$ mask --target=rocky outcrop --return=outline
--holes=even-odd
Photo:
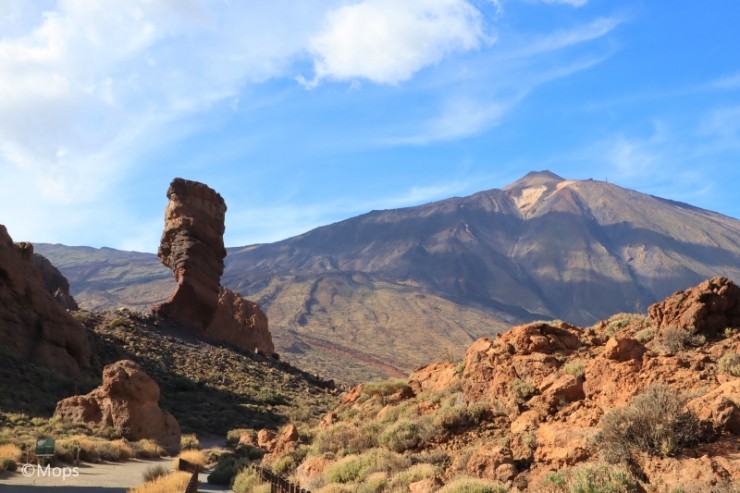
[[[33,262],[33,246],[29,243],[14,244],[5,227],[0,224],[0,343],[10,352],[71,376],[80,376],[82,368],[89,366],[91,355],[91,347],[86,330],[59,304],[48,293],[41,275]]]
[[[215,191],[201,183],[175,178],[166,193],[169,200],[165,210],[165,228],[161,239],[158,255],[164,265],[172,269],[178,286],[166,303],[156,307],[157,313],[197,332],[204,332],[211,322],[218,306],[220,279],[223,272],[226,253],[223,241],[226,205],[222,197]]]
[[[493,338],[480,338],[469,347],[462,367],[446,361],[418,368],[408,379],[410,392],[402,396],[386,392],[376,398],[360,385],[346,392],[338,407],[326,416],[319,428],[323,434],[335,433],[337,440],[373,439],[371,434],[386,438],[406,431],[399,423],[425,438],[400,447],[412,464],[416,458],[433,459],[441,469],[439,476],[448,484],[461,472],[480,479],[499,482],[511,491],[528,492],[554,491],[554,475],[572,490],[574,477],[632,477],[638,486],[633,491],[669,492],[691,485],[690,491],[727,491],[740,480],[740,466],[736,451],[740,449],[740,383],[735,364],[740,355],[740,324],[734,317],[736,285],[718,277],[677,295],[650,309],[652,317],[622,313],[584,330],[562,322],[538,322],[517,326]],[[678,351],[668,350],[660,333],[670,327],[702,335]],[[296,469],[303,472],[315,467],[316,458],[310,457]],[[438,491],[440,483],[419,483],[420,491]],[[657,447],[646,446],[644,439],[655,432]],[[631,422],[649,426],[633,432]],[[320,464],[337,460],[325,453]],[[622,446],[627,452],[623,457],[613,453]],[[664,318],[655,318],[658,309]]]
[[[69,397],[58,402],[54,415],[60,417],[65,423],[84,424],[100,428],[113,428],[121,431],[124,437],[130,440],[152,439],[158,443],[169,453],[174,455],[179,451],[181,432],[178,422],[169,412],[162,410],[159,406],[160,390],[156,382],[146,374],[138,364],[129,360],[122,360],[104,367],[102,385],[86,395]]]
[[[712,337],[722,333],[726,327],[740,327],[740,288],[725,277],[715,277],[687,290],[677,292],[663,301],[651,305],[648,310],[649,316],[661,330],[672,328],[684,330],[694,334],[700,334]]]
[[[70,293],[70,286],[68,281],[64,275],[45,257],[35,252],[32,257],[32,262],[41,275],[45,288],[58,303],[68,310],[74,311],[79,309],[78,304]]]
[[[268,328],[267,318],[256,304],[243,298],[239,294],[224,288],[220,284],[226,253],[223,241],[226,205],[220,194],[202,183],[176,178],[171,183],[167,193],[169,202],[165,210],[165,226],[158,253],[163,264],[172,269],[178,286],[166,302],[153,308],[155,314],[174,321],[194,332],[210,339],[229,343],[242,349],[259,350],[270,355],[275,351]]]

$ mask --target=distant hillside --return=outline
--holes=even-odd
[[[495,333],[509,324],[537,319],[561,319],[583,326],[615,313],[640,311],[656,300],[718,274],[740,281],[740,220],[593,180],[566,180],[546,171],[530,173],[502,190],[496,189],[410,208],[372,212],[314,230],[280,242],[230,249],[223,284],[258,302],[266,310],[279,353],[307,368],[332,376],[354,380],[406,371],[448,351],[457,356],[477,336]],[[37,250],[52,260],[70,280],[74,296],[87,308],[124,305],[140,308],[167,295],[173,281],[154,255],[130,254],[104,249],[72,254],[68,247],[37,245]]]

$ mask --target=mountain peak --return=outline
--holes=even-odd
[[[564,181],[565,179],[554,173],[548,170],[544,170],[540,171],[531,171],[518,180],[504,187],[504,190],[508,191],[516,189],[521,189],[544,185],[553,184]]]
[[[572,182],[566,180],[552,172],[548,170],[530,172],[520,179],[505,187],[504,190],[522,214],[527,215],[531,212],[537,203],[545,199],[562,186]]]

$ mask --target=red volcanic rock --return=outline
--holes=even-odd
[[[439,392],[459,381],[456,365],[450,362],[441,362],[424,366],[415,370],[409,377],[408,382],[411,389],[416,393],[426,391]]]
[[[466,466],[466,471],[470,474],[481,478],[506,482],[514,478],[517,474],[517,470],[510,450],[505,447],[490,444],[486,444],[471,454]]]
[[[45,257],[39,254],[34,253],[32,259],[33,264],[38,270],[43,280],[45,288],[60,305],[69,310],[75,311],[79,309],[78,305],[70,293],[70,286],[68,281],[60,271]]]
[[[615,336],[606,343],[602,356],[608,359],[619,361],[635,360],[642,358],[645,351],[645,347],[640,342],[633,338],[629,337],[625,337]]]
[[[257,349],[268,354],[274,353],[274,347],[268,327],[268,320],[257,304],[240,296],[239,294],[224,288],[220,288],[217,308],[206,332],[207,337],[218,340],[229,342],[246,349]]]
[[[124,437],[130,440],[152,439],[161,445],[169,453],[174,455],[179,451],[180,445],[181,430],[174,416],[160,408],[158,404],[160,396],[159,386],[133,361],[123,360],[104,367],[102,385],[86,395],[69,397],[58,402],[54,415],[69,423],[85,424],[101,428],[111,427],[122,431]]]
[[[12,353],[30,359],[35,362],[71,376],[80,376],[80,368],[89,366],[91,355],[91,347],[86,330],[60,305],[51,296],[47,291],[40,273],[33,263],[33,246],[29,243],[14,244],[5,227],[0,224],[0,343]]]
[[[223,241],[226,205],[222,197],[215,191],[201,183],[175,178],[166,193],[169,200],[165,210],[165,227],[161,240],[158,254],[163,264],[172,269],[178,286],[166,303],[156,308],[157,313],[199,333],[205,332],[217,310],[220,285],[220,278],[223,272],[226,253]]]
[[[275,351],[268,328],[267,318],[256,304],[242,298],[239,294],[224,288],[220,284],[226,253],[223,241],[226,205],[220,194],[202,183],[176,178],[170,184],[167,194],[169,202],[165,210],[165,226],[158,254],[164,265],[172,269],[178,286],[166,302],[153,308],[153,313],[174,321],[200,335],[217,341],[230,343],[242,349],[259,350],[270,355]]]
[[[710,336],[722,333],[726,327],[740,327],[740,288],[728,279],[724,277],[715,277],[687,290],[677,292],[668,298],[649,307],[648,312],[649,316],[660,329],[672,327]]]

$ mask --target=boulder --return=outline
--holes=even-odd
[[[92,351],[86,329],[79,323],[50,295],[38,270],[33,263],[33,246],[29,243],[14,244],[5,227],[0,224],[0,343],[11,353],[31,360],[37,363],[70,376],[77,377],[81,376],[81,369],[89,366]]]
[[[69,397],[58,402],[54,415],[71,424],[84,424],[99,428],[113,428],[120,431],[126,439],[134,441],[145,439],[153,439],[171,455],[179,453],[181,432],[178,422],[169,412],[162,410],[159,406],[160,390],[156,382],[146,374],[138,364],[129,360],[122,360],[104,367],[102,385],[86,395]]]
[[[166,193],[169,200],[165,210],[165,227],[161,240],[158,254],[163,264],[172,269],[177,283],[175,290],[166,302],[153,308],[153,314],[169,319],[202,336],[220,342],[226,342],[244,350],[257,350],[267,354],[274,354],[274,345],[269,331],[267,318],[256,304],[221,286],[220,281],[224,268],[225,249],[223,241],[226,205],[220,194],[204,184],[175,177]]]
[[[641,359],[646,349],[640,342],[633,338],[629,337],[616,336],[609,339],[604,348],[602,356],[608,359],[622,362],[624,361]]]
[[[656,326],[661,330],[671,328],[682,329],[694,334],[701,334],[712,337],[722,333],[726,327],[740,327],[740,287],[725,277],[715,277],[701,283],[694,287],[676,293],[662,301],[651,305],[648,310],[648,315]]]

